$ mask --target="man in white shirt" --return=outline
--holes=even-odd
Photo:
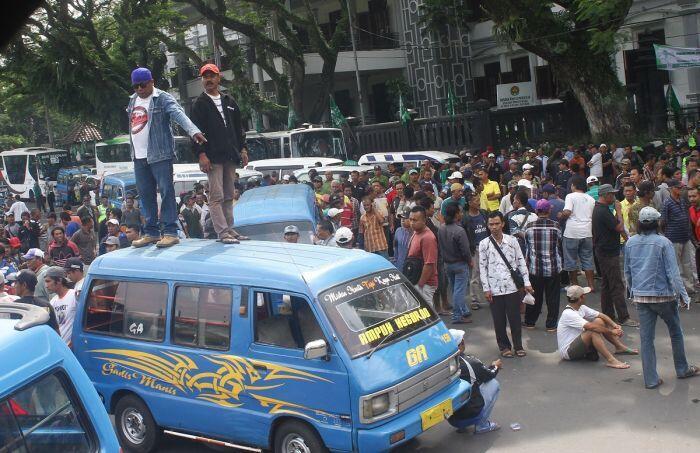
[[[558,348],[562,359],[574,361],[583,359],[597,361],[600,353],[606,360],[606,366],[616,369],[628,369],[630,365],[617,359],[614,355],[638,355],[638,350],[629,348],[620,341],[620,337],[624,334],[621,327],[615,323],[607,316],[584,305],[585,295],[591,292],[591,288],[573,285],[567,288],[567,297],[568,303],[562,313],[558,323],[557,332]],[[607,349],[606,341],[615,346],[614,354]]]
[[[590,169],[590,175],[595,176],[599,179],[603,177],[603,166],[602,155],[600,151],[597,147],[593,146],[591,149],[592,154],[590,161],[586,164]]]
[[[66,260],[64,267],[67,276],[74,285],[75,296],[77,300],[78,299],[82,290],[84,279],[84,267],[83,263],[79,257],[73,257]]]
[[[15,219],[21,219],[21,214],[24,212],[30,212],[30,211],[24,202],[20,200],[20,195],[15,195],[15,200],[5,215],[14,214]]]
[[[588,287],[594,288],[594,271],[592,233],[592,216],[596,201],[590,196],[585,193],[587,186],[585,180],[579,176],[573,176],[570,181],[572,192],[566,196],[560,222],[567,220],[563,235],[562,246],[564,258],[563,269],[569,273],[572,285],[577,283],[579,270],[583,270],[586,276]]]
[[[59,267],[51,267],[46,272],[44,276],[45,283],[48,290],[57,294],[49,301],[54,310],[58,321],[60,331],[60,335],[63,340],[69,347],[71,346],[72,330],[76,312],[77,304],[74,290],[68,287],[68,282],[65,271]]]

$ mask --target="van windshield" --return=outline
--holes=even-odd
[[[332,288],[320,294],[319,299],[336,331],[350,355],[354,358],[369,352],[389,335],[395,337],[382,343],[382,347],[435,323],[439,320],[437,315],[415,291],[407,280],[397,271],[385,271],[369,275]]]

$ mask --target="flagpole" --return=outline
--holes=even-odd
[[[365,124],[365,117],[363,103],[363,97],[361,87],[357,54],[357,52],[353,28],[352,15],[350,7],[350,0],[347,0],[348,17],[351,39],[353,52],[354,56],[355,74],[358,96],[360,111],[361,122],[364,127]]]

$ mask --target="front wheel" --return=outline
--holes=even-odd
[[[149,453],[153,451],[157,443],[159,435],[159,429],[154,420],[148,408],[144,402],[136,396],[128,395],[119,400],[115,409],[115,419],[116,429],[121,445],[128,451],[139,453]]]
[[[297,421],[288,421],[283,424],[276,430],[274,438],[274,453],[328,453],[327,449],[318,435],[314,430],[304,423]]]

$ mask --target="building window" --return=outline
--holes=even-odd
[[[513,76],[513,82],[527,82],[531,81],[531,76],[529,59],[528,55],[524,57],[516,58],[511,59],[511,65]]]

